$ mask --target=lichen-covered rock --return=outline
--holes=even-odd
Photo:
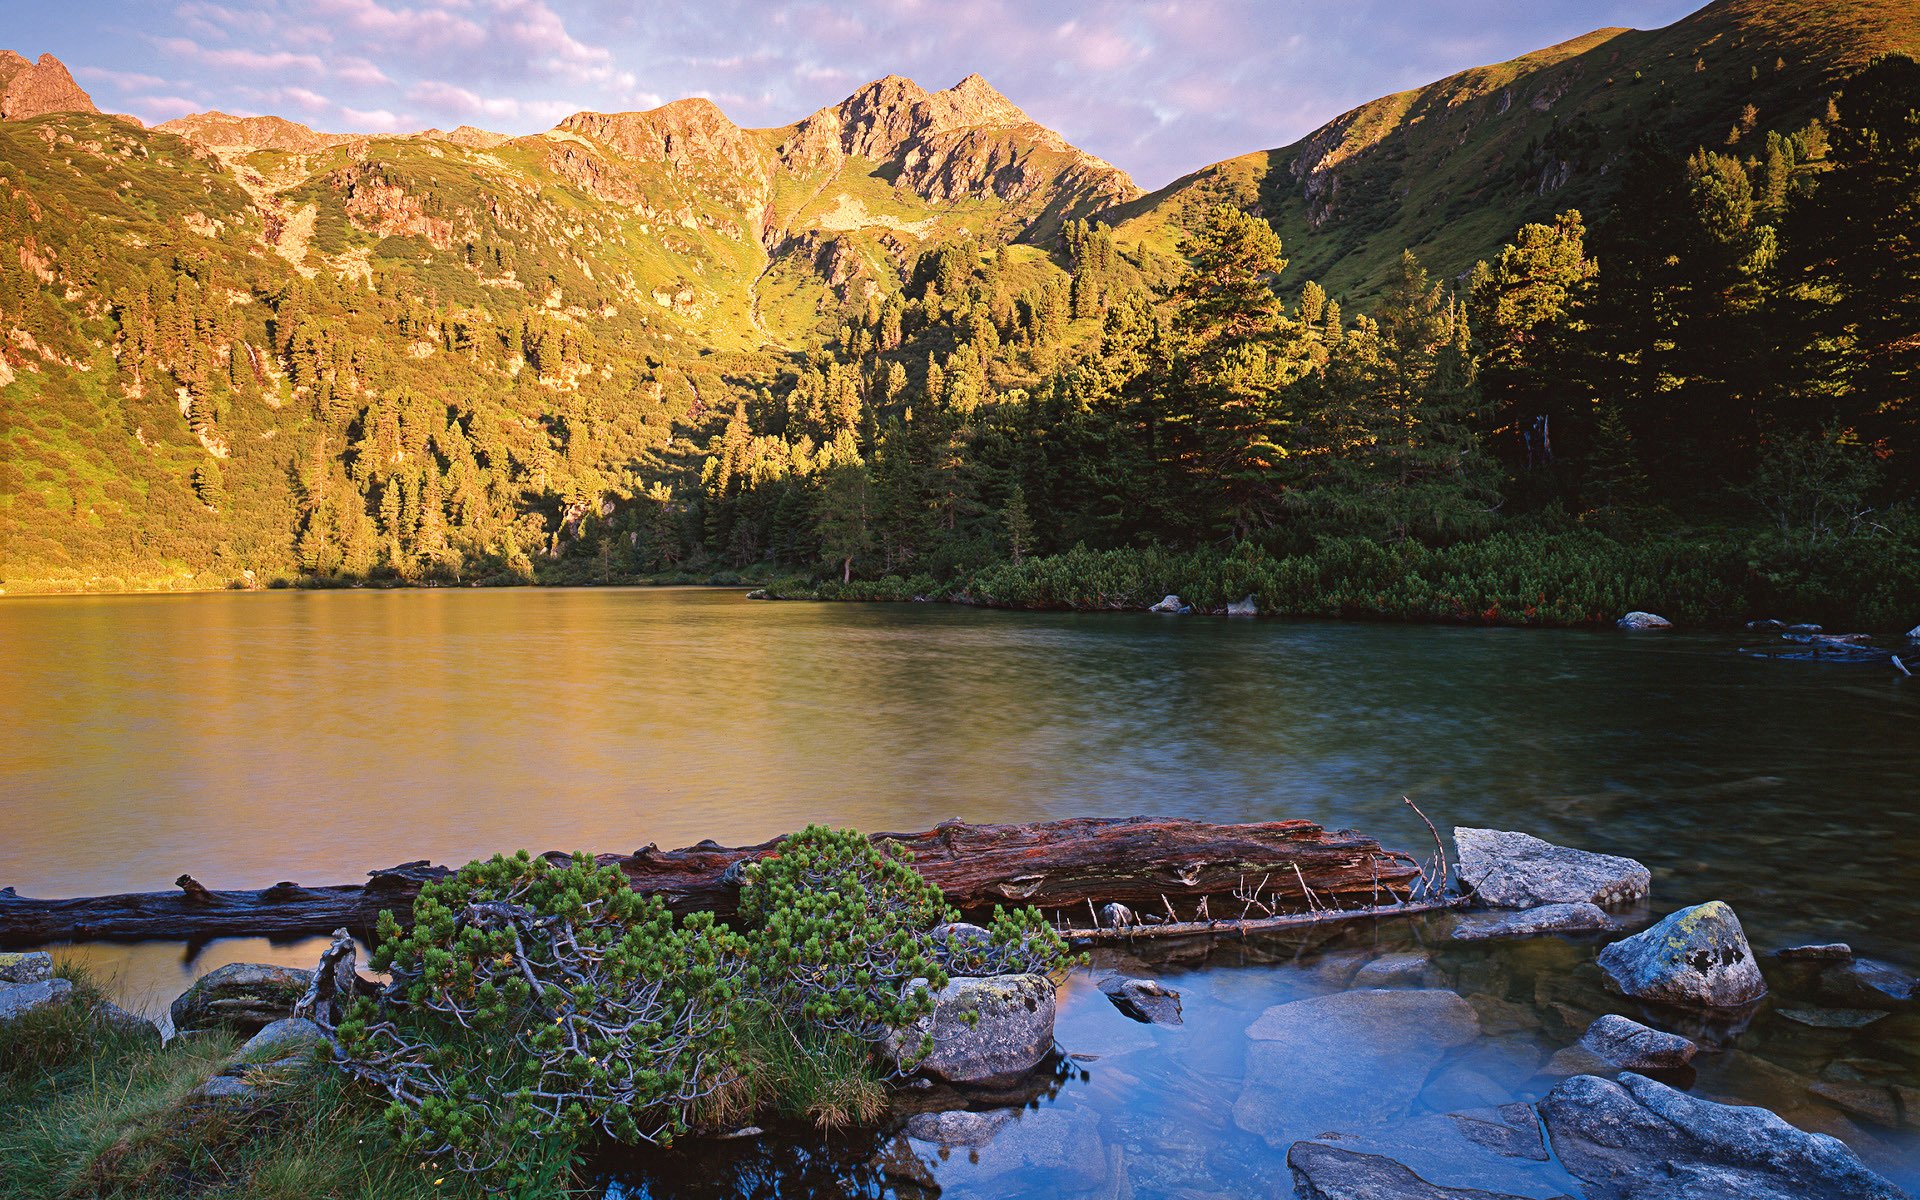
[[[1039,1064],[1054,1047],[1055,991],[1052,981],[1037,974],[954,978],[935,995],[934,1011],[914,1024],[892,1034],[884,1048],[893,1062],[906,1064],[931,1077],[953,1083],[977,1083],[1019,1075]],[[931,1036],[932,1048],[923,1058],[917,1056],[925,1038]]]
[[[1581,902],[1566,904],[1550,904],[1496,916],[1468,917],[1452,932],[1455,940],[1487,940],[1557,934],[1581,934],[1618,931],[1622,927],[1595,904]]]
[[[1643,1076],[1625,1072],[1615,1081],[1585,1074],[1560,1082],[1538,1106],[1556,1154],[1567,1170],[1585,1184],[1586,1200],[1900,1200],[1908,1200],[1900,1189],[1867,1168],[1845,1144],[1829,1136],[1801,1131],[1766,1109],[1730,1106],[1697,1099]]]
[[[1101,978],[1098,983],[1100,989],[1120,1012],[1139,1022],[1166,1025],[1179,1025],[1183,1023],[1180,993],[1155,980],[1138,978],[1112,973]]]
[[[1579,1046],[1620,1070],[1670,1069],[1684,1066],[1692,1060],[1698,1048],[1694,1042],[1680,1035],[1657,1030],[1618,1014],[1607,1014],[1594,1021],[1580,1040]]]
[[[1766,994],[1767,987],[1735,912],[1723,902],[1712,901],[1675,913],[1641,933],[1607,946],[1600,954],[1597,962],[1618,989],[1635,998],[1677,1005],[1732,1008],[1752,1003]]]
[[[1617,624],[1621,629],[1638,630],[1666,629],[1672,627],[1672,623],[1659,615],[1643,611],[1633,611],[1620,618]]]
[[[290,1016],[295,1003],[302,997],[311,983],[312,971],[265,964],[238,963],[223,966],[203,976],[171,1003],[171,1015],[175,1031],[182,1033],[215,1028],[226,1028],[249,1035],[276,1021]]]
[[[1524,833],[1457,826],[1453,832],[1458,853],[1460,878],[1482,903],[1499,908],[1531,908],[1552,904],[1588,903],[1603,906],[1617,905],[1646,897],[1650,888],[1650,871],[1634,859],[1562,847]]]
[[[30,983],[8,985],[0,988],[0,1023],[11,1021],[31,1012],[67,1002],[71,996],[73,985],[67,979],[53,978]]]
[[[52,961],[50,955],[44,952],[0,952],[0,985],[37,983],[52,978]]]

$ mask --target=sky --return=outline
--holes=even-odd
[[[1154,187],[1215,161],[1292,142],[1347,108],[1472,66],[1496,62],[1605,26],[1657,27],[1682,17],[1702,0],[831,0],[793,3],[719,0],[85,0],[61,3],[9,0],[1,40],[30,58],[49,51],[66,63],[99,107],[154,123],[211,107],[238,115],[277,114],[328,132],[388,132],[471,124],[513,135],[542,131],[573,111],[637,111],[685,96],[706,96],[744,127],[784,126],[886,74],[901,74],[937,90],[977,71],[1040,122]]]

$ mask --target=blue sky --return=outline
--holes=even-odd
[[[282,115],[327,131],[389,131],[473,124],[511,134],[541,131],[572,111],[643,109],[681,96],[706,95],[744,126],[784,125],[889,72],[939,89],[976,70],[1039,120],[1154,187],[1215,160],[1288,143],[1353,105],[1475,65],[1502,60],[1609,24],[1653,28],[1684,16],[1699,0],[1177,0],[835,0],[789,4],[740,0],[85,0],[58,4],[9,0],[4,39],[30,58],[49,51],[66,62],[101,107],[155,122],[203,109]]]

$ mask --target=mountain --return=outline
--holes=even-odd
[[[0,120],[19,120],[58,112],[98,112],[91,99],[75,82],[65,66],[51,54],[42,54],[35,63],[10,50],[0,50]]]
[[[1718,0],[1658,31],[1606,28],[1504,63],[1467,70],[1350,110],[1289,146],[1249,154],[1205,167],[1109,215],[1121,244],[1169,256],[1181,229],[1213,203],[1230,203],[1265,216],[1280,233],[1291,258],[1290,281],[1318,280],[1333,293],[1363,296],[1376,291],[1402,248],[1411,247],[1441,274],[1457,275],[1496,251],[1518,226],[1567,209],[1604,210],[1612,172],[1642,134],[1682,153],[1696,145],[1761,144],[1765,130],[1796,128],[1822,112],[1832,83],[1879,53],[1920,51],[1920,7],[1905,0]]]
[[[304,125],[276,116],[233,116],[216,110],[181,117],[156,125],[156,130],[172,134],[211,148],[242,151],[271,150],[307,154],[359,140],[353,135],[319,133]]]

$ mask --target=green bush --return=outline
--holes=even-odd
[[[731,1085],[735,1060],[728,1020],[738,993],[745,947],[741,939],[700,913],[677,923],[659,899],[635,894],[620,871],[579,854],[564,867],[522,854],[473,864],[422,889],[407,931],[383,912],[373,964],[394,978],[380,1002],[362,999],[336,1031],[350,1072],[383,1088],[393,1100],[388,1111],[404,1146],[518,1188],[564,1166],[580,1139],[592,1131],[623,1142],[667,1142],[687,1128],[694,1105]]]

